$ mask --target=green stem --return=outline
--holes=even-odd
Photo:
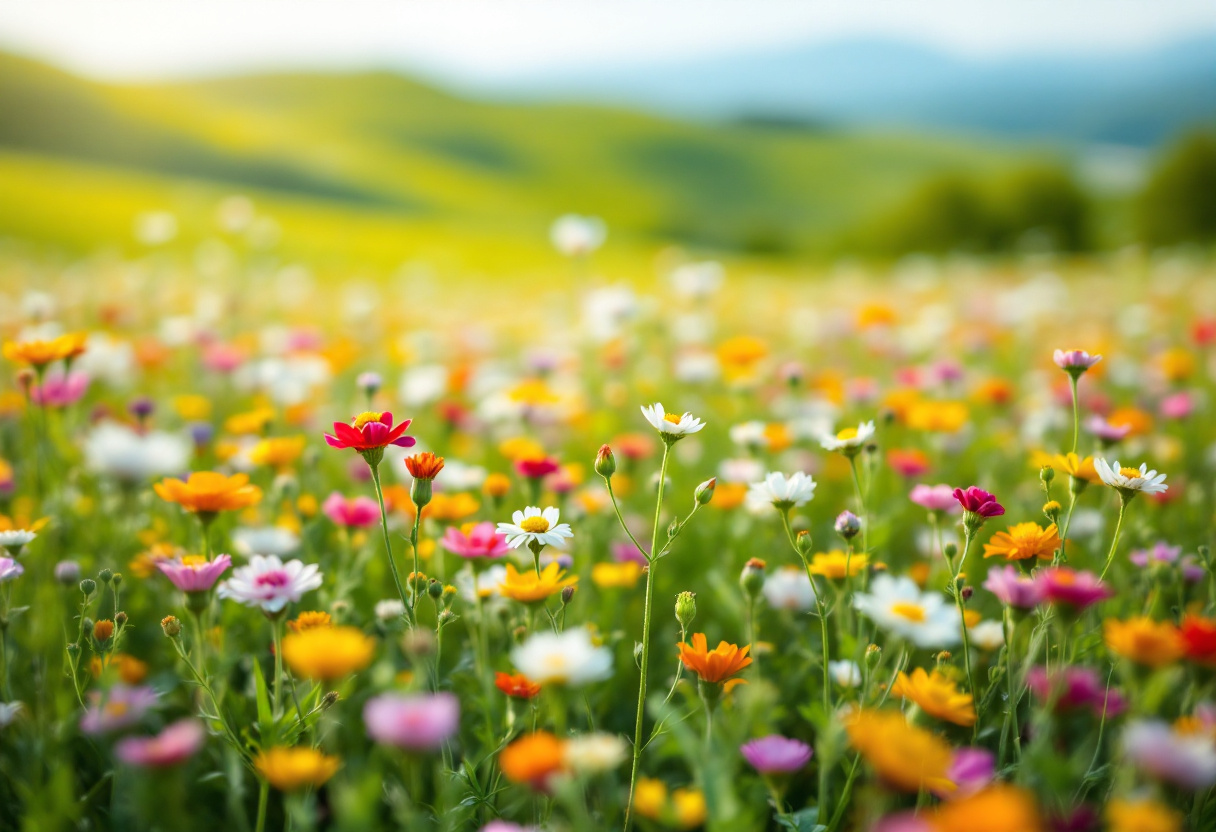
[[[1009,696],[1008,720],[1012,728],[1014,755],[1015,760],[1021,762],[1020,730],[1017,712],[1018,701],[1020,697],[1020,685],[1015,685],[1013,670],[1012,654],[1015,628],[1012,619],[1010,606],[1006,606],[1004,612],[1004,621],[1006,633],[1005,640],[1005,656],[1008,698]]]
[[[865,501],[859,476],[856,461],[856,454],[849,456],[850,465],[858,503],[859,517],[861,521],[862,547],[863,553],[868,553],[868,524],[866,521],[866,510]]]
[[[1106,574],[1113,562],[1114,557],[1120,537],[1121,528],[1128,499],[1120,492],[1120,506],[1116,525],[1111,545],[1103,569],[1098,579],[1104,579]]]
[[[275,656],[273,690],[273,707],[272,714],[276,716],[279,712],[281,699],[280,681],[283,674],[282,651],[281,617],[276,617],[272,622],[273,639]]]
[[[1065,549],[1066,543],[1077,498],[1077,494],[1070,481],[1070,502],[1062,531],[1060,537],[1060,545],[1057,557],[1053,560],[1053,565],[1057,565],[1060,563],[1067,563],[1067,555]]]
[[[1073,419],[1073,433],[1071,453],[1075,454],[1077,448],[1079,436],[1079,415],[1078,392],[1078,377],[1070,372],[1070,384],[1072,397]]]
[[[265,828],[266,820],[267,807],[269,795],[269,783],[262,779],[259,789],[259,796],[255,832],[264,832]]]
[[[377,465],[369,465],[381,515],[381,525],[386,552],[391,573],[400,598],[406,609],[407,621],[414,627],[415,619],[414,610],[407,596],[394,560],[388,528],[388,524],[380,477]]]
[[[968,628],[966,622],[965,610],[961,588],[959,584],[959,577],[963,572],[968,554],[973,541],[973,533],[969,528],[965,528],[964,548],[959,559],[957,568],[952,579],[951,590],[960,617],[960,621],[965,669],[969,687],[977,713],[977,719],[973,725],[972,738],[974,743],[978,735],[978,730],[980,723],[980,713],[981,699],[977,688],[971,660]]]

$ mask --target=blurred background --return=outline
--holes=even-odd
[[[85,255],[106,249],[124,256],[167,244],[205,264],[228,249],[272,250],[321,274],[426,269],[428,274],[528,275],[553,265],[550,230],[555,217],[570,212],[603,220],[611,239],[596,267],[618,273],[674,247],[693,256],[758,262],[774,268],[957,253],[990,257],[1184,247],[1208,252],[1216,239],[1216,2],[1118,0],[850,2],[572,0],[238,0],[6,0],[0,6],[0,235],[4,245]]]

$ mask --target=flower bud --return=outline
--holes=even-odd
[[[419,510],[427,505],[431,501],[432,495],[432,480],[414,477],[410,491],[411,500]]]
[[[323,697],[320,704],[321,710],[327,710],[337,703],[340,699],[340,694],[335,691],[328,691]]]
[[[443,596],[443,585],[438,579],[431,579],[427,587],[427,594],[433,599],[437,600]]]
[[[964,602],[969,601],[972,597],[974,593],[974,589],[971,585],[966,585],[961,588],[962,597]]]
[[[1040,470],[1039,475],[1040,481],[1045,485],[1049,484],[1053,481],[1055,474],[1054,469],[1050,466],[1043,466]]]
[[[855,537],[861,530],[861,522],[859,518],[851,512],[846,510],[840,513],[835,520],[835,530],[844,540],[848,541]]]
[[[958,554],[958,548],[956,544],[949,542],[944,545],[943,550],[944,553],[947,558],[952,560]]]
[[[112,584],[116,587],[121,586],[123,579],[122,573],[114,573],[111,580]]]
[[[113,635],[115,627],[114,622],[110,620],[100,620],[95,622],[92,628],[92,633],[93,637],[97,642],[102,643],[109,641]]]
[[[799,554],[805,558],[810,555],[813,545],[812,537],[809,531],[804,530],[797,533],[795,540],[796,546]]]
[[[709,503],[713,498],[716,487],[716,477],[713,477],[697,486],[694,492],[694,498],[697,504],[703,506]]]
[[[882,649],[879,645],[871,643],[867,647],[864,656],[864,661],[869,668],[874,668],[880,663],[882,655]]]
[[[164,617],[161,621],[161,627],[166,637],[171,638],[175,638],[179,636],[182,630],[182,626],[180,620],[172,615]]]
[[[597,474],[606,479],[611,478],[616,471],[616,461],[609,445],[603,444],[597,453],[594,464],[594,469]]]
[[[113,576],[112,570],[108,568],[104,568],[98,572],[98,579],[103,583],[109,583]]]
[[[79,587],[81,591],[86,597],[91,595],[97,590],[97,584],[92,578],[85,578],[80,582]]]
[[[449,609],[445,609],[440,611],[437,617],[437,622],[440,627],[443,627],[456,621],[459,617],[456,613]]]
[[[362,373],[357,377],[356,382],[357,387],[363,392],[365,396],[372,397],[381,389],[383,382],[382,378],[379,373],[369,371]]]
[[[78,644],[73,642],[67,644],[66,648],[69,655],[73,657],[77,656],[80,652],[80,648]]]
[[[1044,504],[1042,511],[1047,518],[1053,523],[1058,523],[1062,507],[1059,502],[1052,500]]]
[[[119,627],[123,627],[127,624],[128,618],[127,614],[123,611],[119,611],[115,614],[114,621]]]
[[[696,611],[695,593],[688,591],[678,593],[675,604],[675,616],[681,627],[686,630],[691,624],[695,618],[697,610]]]
[[[573,598],[577,587],[569,585],[562,588],[560,595],[562,605],[565,606],[569,604]]]
[[[667,531],[667,537],[669,541],[675,539],[680,532],[681,526],[678,520],[674,519],[669,525]]]
[[[753,601],[762,589],[765,581],[765,561],[757,558],[753,558],[748,560],[743,569],[740,578],[740,585],[746,596]]]

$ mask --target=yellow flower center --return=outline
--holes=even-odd
[[[663,417],[665,421],[675,424],[679,423],[682,417],[679,415],[672,413],[666,413]]]
[[[836,438],[843,441],[849,440],[855,438],[857,435],[857,429],[853,427],[849,427],[841,430],[837,433]]]
[[[550,527],[549,521],[542,516],[532,516],[524,519],[520,524],[520,528],[529,533],[542,533],[548,531]]]
[[[909,602],[897,602],[890,607],[891,612],[913,622],[922,622],[926,619],[924,610],[920,605]]]
[[[354,428],[359,429],[372,422],[378,422],[382,417],[382,413],[369,411],[359,414],[355,419],[353,423]]]
[[[1129,478],[1137,478],[1141,476],[1141,473],[1139,469],[1130,467],[1122,467],[1119,472],[1123,476]]]
[[[200,555],[186,555],[181,558],[182,565],[197,568],[207,564],[207,559]]]

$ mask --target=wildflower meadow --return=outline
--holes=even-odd
[[[16,247],[0,249],[4,377],[0,413],[0,830],[351,830],[677,830],[829,832],[1172,832],[1216,828],[1216,576],[1211,551],[1216,495],[1216,271],[1196,253],[915,259],[794,276],[672,254],[634,262],[630,279],[602,276],[610,231],[596,219],[569,215],[555,223],[543,280],[442,282],[431,275],[317,281],[301,266],[273,262],[229,228],[220,269],[170,244],[70,261]]]

